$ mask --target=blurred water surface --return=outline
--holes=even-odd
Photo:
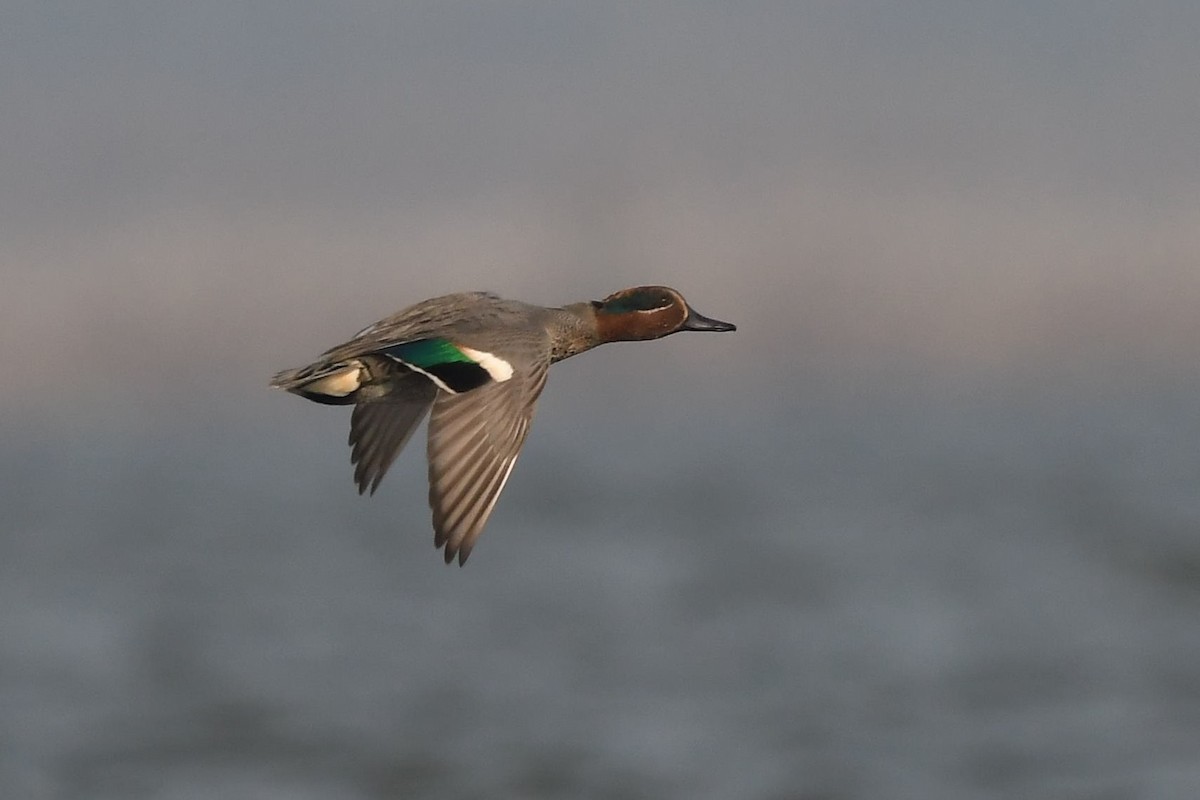
[[[522,461],[468,567],[445,568],[431,544],[419,447],[404,456],[375,499],[356,497],[343,445],[347,414],[264,392],[236,408],[219,404],[101,417],[50,418],[4,429],[0,468],[5,520],[0,538],[0,796],[17,798],[402,797],[954,798],[1193,797],[1200,780],[1200,497],[1200,426],[1189,386],[1125,392],[895,389],[740,394],[716,385],[685,402],[671,386],[650,384],[602,404],[570,401],[579,372],[556,401],[553,380]]]

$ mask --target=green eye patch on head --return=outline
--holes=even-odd
[[[642,311],[648,311],[669,306],[673,300],[668,294],[656,289],[646,289],[622,294],[606,299],[602,304],[600,310],[609,313],[624,313]]]

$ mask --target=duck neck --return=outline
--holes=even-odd
[[[552,335],[552,364],[591,349],[609,340],[602,337],[594,308],[590,302],[580,302],[552,310],[552,318],[549,325]]]

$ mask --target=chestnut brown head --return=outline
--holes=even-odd
[[[736,331],[736,325],[706,317],[692,309],[678,291],[664,286],[644,286],[621,290],[600,301],[592,301],[601,341],[628,341],[657,339],[680,331]]]

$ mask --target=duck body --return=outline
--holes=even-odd
[[[610,341],[657,339],[681,330],[728,331],[736,327],[695,313],[677,291],[664,287],[637,287],[594,301],[553,308],[504,299],[488,292],[457,293],[425,300],[373,324],[303,368],[277,373],[270,384],[322,404],[354,406],[349,439],[358,492],[374,491],[423,418],[430,414],[428,439],[429,495],[436,546],[443,547],[445,560],[464,564],[515,464],[551,364]]]

